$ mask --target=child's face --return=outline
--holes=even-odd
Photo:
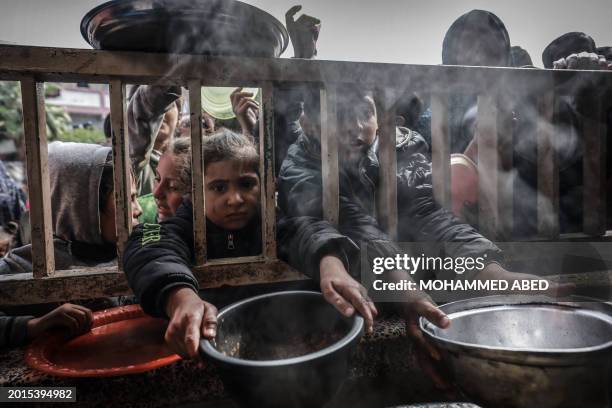
[[[240,162],[232,161],[221,161],[207,164],[205,170],[205,202],[207,218],[219,227],[230,230],[238,230],[243,228],[259,213],[260,189],[259,176],[253,170],[245,168]]]
[[[369,96],[365,96],[357,100],[347,101],[347,106],[340,107],[339,112],[339,132],[341,136],[340,152],[343,159],[349,162],[358,161],[365,153],[375,140],[378,127],[377,122],[376,107],[373,99]]]
[[[202,132],[205,134],[211,134],[215,132],[216,128],[215,119],[211,115],[204,111],[202,113]],[[191,137],[190,116],[186,115],[180,119],[178,127],[179,135],[181,137]]]
[[[100,212],[100,227],[103,240],[107,242],[117,242],[117,236],[115,224],[115,217],[116,209],[114,197],[114,190],[109,193],[106,203],[106,207]],[[142,209],[139,204],[137,198],[137,189],[133,177],[130,177],[131,187],[131,193],[130,202],[131,206],[132,226],[135,226],[139,224],[138,218],[142,213]]]
[[[177,188],[177,178],[173,156],[170,152],[166,152],[161,157],[158,165],[156,169],[156,174],[153,195],[155,199],[158,211],[157,214],[159,223],[175,215],[176,212],[183,200],[183,194]]]

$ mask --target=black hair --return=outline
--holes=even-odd
[[[217,162],[229,160],[242,162],[249,169],[259,174],[259,155],[255,144],[252,137],[243,135],[226,128],[220,128],[211,135],[207,135],[203,137],[202,148],[205,166]],[[173,140],[167,150],[172,156],[177,176],[177,189],[183,194],[189,194],[191,191],[191,137],[182,137]]]
[[[105,161],[102,165],[102,173],[100,178],[99,195],[99,213],[101,213],[105,210],[107,206],[110,193],[114,191],[114,172],[112,156],[112,152],[113,151],[109,152]],[[134,168],[130,166],[130,174],[133,180],[136,180],[136,176],[134,170]]]
[[[348,84],[343,84],[338,87],[338,108],[343,107],[349,108],[347,105],[362,101],[366,97],[370,97],[374,100],[374,93],[371,89],[365,88],[359,84],[353,83]]]
[[[612,60],[612,47],[608,46],[603,46],[601,47],[597,47],[596,49],[596,53],[599,55],[603,55],[608,61]]]
[[[526,50],[519,46],[512,46],[510,50],[510,66],[515,67],[534,66],[530,55]]]
[[[412,129],[416,127],[418,120],[424,109],[424,103],[420,97],[415,92],[405,91],[398,99],[395,104],[396,116],[400,116],[404,119],[404,123],[402,126]]]
[[[337,89],[337,110],[347,109],[356,102],[360,102],[366,97],[372,97],[374,100],[374,94],[372,90],[364,88],[358,84],[351,84],[340,84]],[[318,86],[308,85],[303,85],[301,92],[304,114],[311,120],[319,121],[320,116],[321,105],[320,96],[320,89]]]

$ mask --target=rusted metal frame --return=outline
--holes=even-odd
[[[450,136],[448,112],[449,96],[447,93],[431,93],[431,112],[432,110],[431,125],[432,155],[432,173],[434,196],[438,204],[448,209],[452,208],[451,194],[450,153]]]
[[[332,73],[337,72],[332,70],[334,70],[335,70],[339,68],[336,64],[332,62],[328,62],[327,66],[325,61],[320,67],[319,64],[317,64],[310,66],[310,69],[319,68],[322,66],[327,69],[327,68],[331,69]],[[276,61],[272,62],[264,60],[264,65],[272,63],[275,66],[281,64],[276,64]],[[43,73],[42,77],[46,77],[47,74],[50,77],[55,74],[53,72],[49,72],[47,73]],[[16,70],[13,74],[23,75],[23,71]],[[83,78],[83,75],[86,75],[81,72],[82,73],[74,74],[79,78]],[[378,65],[373,69],[377,70],[380,68],[385,68],[380,66],[382,65],[380,64],[375,64],[373,65]],[[152,77],[148,74],[142,77],[145,79],[151,79]],[[68,78],[64,76],[63,77],[61,73],[57,75],[64,80]],[[2,68],[2,64],[6,60],[0,59],[0,68]],[[296,69],[296,66],[290,64],[289,67],[290,66],[292,70]],[[359,64],[357,68],[365,66],[369,64]],[[96,77],[92,78],[89,78],[94,80],[94,83],[96,79],[101,79],[101,77]],[[11,75],[11,72],[4,72],[3,75]],[[292,75],[296,72],[291,71],[286,75]],[[427,75],[431,75],[431,70],[425,70],[428,72]],[[134,55],[136,54],[132,55],[136,58],[136,57],[140,58],[142,56],[138,55]],[[316,78],[313,80],[317,80],[318,77],[316,75],[312,78]],[[3,50],[0,46],[0,55]],[[179,81],[181,77],[177,77],[176,80]],[[224,61],[224,65],[228,63],[228,61]],[[34,71],[40,68],[34,67]],[[410,67],[413,68],[422,68],[420,67]],[[29,48],[27,47],[18,47],[21,48]],[[386,71],[383,69],[381,69],[382,72]],[[133,76],[129,76],[130,78],[134,78]],[[319,76],[323,75],[320,72]],[[83,55],[79,55],[80,58]],[[471,74],[474,74],[473,70]],[[240,73],[234,73],[237,75]],[[329,65],[329,64],[333,64],[334,65]],[[14,70],[14,67],[11,68]],[[107,75],[111,75],[109,74],[104,74]],[[476,69],[477,71],[480,69]],[[502,73],[500,75],[504,73],[502,71]],[[95,74],[93,75],[97,75],[99,74]],[[113,54],[115,53],[110,53]],[[282,64],[281,67],[282,69]]]
[[[398,234],[397,167],[396,142],[395,104],[393,104],[391,91],[388,87],[377,90],[378,120],[379,124],[378,135],[379,183],[376,200],[379,224],[388,234],[392,240],[397,240]]]
[[[588,114],[583,116],[582,134],[584,146],[583,163],[583,229],[586,234],[593,236],[599,236],[606,233],[606,177],[606,120],[603,114],[603,104],[598,93],[594,91],[590,96],[588,102]]]
[[[23,114],[23,120],[26,154],[26,160],[30,209],[31,234],[32,244],[32,260],[33,274],[35,278],[40,278],[53,275],[55,266],[54,255],[53,232],[51,208],[46,125],[44,98],[44,84],[32,77],[21,79],[21,87]]]
[[[486,91],[488,84],[500,81],[511,83],[537,83],[553,76],[560,81],[583,75],[582,73],[562,70],[525,70],[508,68],[412,65],[269,58],[219,57],[190,55],[52,48],[2,45],[0,49],[0,78],[5,79],[14,79],[24,74],[36,74],[40,80],[67,82],[83,81],[105,83],[117,77],[128,83],[153,83],[183,84],[188,79],[197,79],[209,85],[221,86],[236,83],[247,84],[265,81],[293,81],[304,82],[369,83],[393,87],[412,87],[416,84],[426,84],[432,92],[444,92],[458,83],[465,84],[475,93]],[[592,73],[588,75],[605,76],[607,81],[612,81],[610,73]]]
[[[120,270],[122,270],[124,246],[128,239],[132,228],[131,193],[131,163],[129,157],[129,144],[127,118],[126,93],[126,85],[120,80],[115,79],[110,81],[109,85],[112,131],[112,147],[113,165],[114,185],[115,215],[115,223],[117,235],[117,242],[118,264]]]
[[[337,95],[337,88],[332,84],[328,84],[326,88],[320,89],[321,124],[321,143],[322,193],[323,218],[337,227],[339,220],[339,175],[338,152],[338,138]]]
[[[580,232],[575,233],[561,233],[559,236],[559,241],[593,241],[593,236]],[[612,242],[612,230],[607,230],[605,234],[601,236],[597,237],[597,242]]]
[[[0,277],[0,306],[31,304],[54,302],[131,294],[125,275],[116,273],[116,268],[92,268],[76,270],[58,271],[54,277],[40,279],[32,278],[32,274],[24,274]],[[214,288],[226,285],[243,285],[259,283],[269,283],[283,281],[293,281],[306,279],[305,276],[281,261],[261,261],[256,262],[199,266],[192,269],[202,288]]]
[[[262,100],[262,104],[259,114],[259,141],[260,163],[259,170],[261,181],[261,208],[262,230],[262,253],[264,257],[269,260],[273,260],[277,258],[276,231],[276,197],[274,170],[274,125],[275,121],[274,114],[274,86],[272,82],[265,82],[261,84]]]
[[[254,256],[248,256],[229,258],[220,258],[216,259],[208,260],[205,266],[209,267],[210,266],[236,265],[238,265],[245,263],[259,263],[269,261],[262,255],[256,255]]]
[[[117,267],[106,267],[104,268],[92,268],[58,271],[51,277],[40,279],[32,279],[31,274],[20,274],[12,276],[4,276],[0,278],[0,306],[59,302],[63,302],[78,299],[82,299],[113,296],[131,293],[124,274],[117,273]]]
[[[294,281],[307,279],[304,275],[289,266],[285,263],[279,260],[268,260],[263,262],[253,262],[237,264],[223,265],[209,265],[194,268],[193,271],[202,288],[216,288],[226,285],[230,285],[234,286],[261,283],[271,283],[285,281]],[[245,276],[248,276],[249,280],[245,280]]]
[[[194,228],[194,250],[197,265],[202,265],[206,263],[207,255],[206,218],[204,183],[205,164],[202,149],[202,114],[201,91],[201,82],[198,80],[191,80],[188,82],[189,96],[190,119],[191,135],[191,155],[192,177],[193,222]]]
[[[537,201],[537,226],[538,236],[555,240],[559,238],[559,169],[555,135],[553,130],[555,117],[555,96],[553,87],[539,96],[537,101],[538,119],[536,139],[537,147],[537,186],[538,190]]]
[[[485,93],[478,96],[477,130],[476,135],[478,143],[478,214],[478,220],[479,229],[483,234],[492,239],[497,238],[500,221],[499,203],[500,199],[499,193],[500,179],[500,160],[498,152],[498,118],[497,95],[493,93]]]

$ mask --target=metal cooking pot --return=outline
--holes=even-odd
[[[425,319],[421,319],[420,323],[426,337],[440,349],[458,387],[471,398],[485,406],[504,407],[588,407],[610,407],[610,371],[612,360],[612,305],[604,302],[567,301],[562,302],[543,297],[507,296],[491,296],[449,303],[440,308],[451,318],[451,326],[446,330],[437,328]]]
[[[270,57],[279,57],[288,45],[288,34],[283,25],[271,15],[256,7],[234,0],[114,0],[96,7],[87,13],[81,22],[81,33],[85,40],[96,49],[231,56]]]
[[[205,361],[212,361],[219,369],[221,377],[230,394],[244,407],[321,407],[332,398],[347,376],[349,355],[363,333],[363,318],[355,315],[347,319],[325,301],[321,293],[305,291],[286,291],[257,296],[235,303],[221,310],[218,315],[217,337],[212,341],[204,340],[200,342],[200,351]],[[323,348],[304,355],[277,359],[267,359],[244,357],[235,350],[258,350],[251,345],[262,345],[268,351],[278,344],[299,347],[300,340],[314,334],[324,334],[335,333],[339,339]],[[262,356],[269,354],[263,351]]]

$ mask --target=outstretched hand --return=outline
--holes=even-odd
[[[310,59],[317,55],[317,50],[316,46],[321,28],[321,21],[314,17],[303,14],[296,21],[293,17],[302,9],[302,5],[297,5],[290,8],[285,15],[286,19],[286,24],[294,50],[294,57],[301,58]]]
[[[364,319],[367,333],[373,333],[373,322],[378,313],[373,301],[367,296],[367,290],[349,275],[340,259],[334,256],[329,255],[321,258],[320,265],[320,283],[321,291],[326,301],[332,305],[341,313],[347,317],[351,317],[356,309]]]
[[[414,293],[410,292],[409,297],[406,301],[401,304],[400,308],[402,316],[406,322],[407,335],[420,347],[424,350],[435,360],[440,360],[440,355],[437,349],[425,339],[419,325],[419,318],[423,317],[435,325],[443,329],[450,327],[450,319],[435,304],[426,294],[419,292]]]
[[[66,331],[71,338],[88,332],[91,328],[93,320],[93,316],[91,310],[82,306],[66,303],[41,317],[32,319],[27,324],[27,333],[29,339],[34,339],[46,331],[52,329],[62,329]]]
[[[217,322],[217,310],[215,306],[201,299],[193,289],[186,287],[180,287],[170,292],[167,298],[166,307],[166,312],[170,319],[165,335],[165,341],[171,349],[185,359],[189,359],[198,357],[198,349],[201,336],[210,340],[216,336]]]
[[[450,319],[435,304],[425,293],[418,291],[408,291],[406,295],[405,301],[400,304],[400,312],[406,323],[406,334],[413,342],[415,346],[415,352],[419,365],[424,372],[433,382],[436,388],[443,390],[450,390],[451,386],[440,366],[441,356],[437,348],[424,337],[419,325],[419,318],[423,317],[436,326],[444,329],[450,326]]]
[[[248,92],[244,92],[242,87],[237,88],[231,93],[230,98],[232,105],[232,109],[241,127],[243,134],[246,135],[253,136],[253,132],[259,115],[259,110],[260,108],[258,102],[252,99],[255,94]]]

